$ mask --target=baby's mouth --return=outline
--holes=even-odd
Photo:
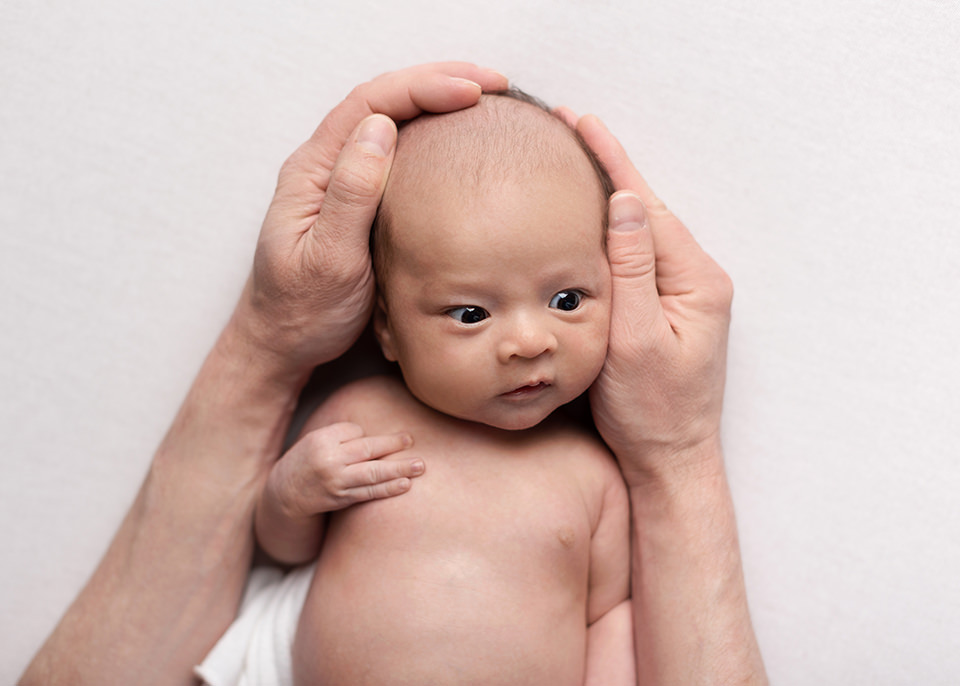
[[[501,394],[507,398],[524,398],[536,395],[550,386],[549,382],[539,381],[534,383],[521,386],[511,391]]]

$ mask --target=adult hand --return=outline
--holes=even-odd
[[[607,168],[618,191],[611,200],[608,251],[613,279],[613,308],[608,355],[602,373],[590,391],[596,426],[618,459],[631,493],[632,539],[632,588],[638,680],[639,684],[710,683],[767,684],[767,680],[748,609],[733,506],[726,480],[719,433],[732,288],[729,277],[699,246],[684,226],[651,191],[620,145],[595,116],[574,119],[569,111],[561,115],[576,127]]]
[[[314,365],[332,359],[347,348],[360,332],[369,312],[372,295],[367,237],[392,157],[397,132],[391,119],[404,120],[425,111],[448,111],[475,104],[483,88],[505,88],[505,77],[469,64],[447,63],[417,67],[384,75],[353,90],[285,164],[260,237],[253,271],[232,319],[202,367],[157,454],[138,496],[96,571],[24,674],[21,684],[193,683],[192,671],[234,617],[253,552],[252,514],[270,466],[276,461],[302,383]]]
[[[295,376],[305,374],[315,365],[337,358],[357,339],[369,316],[373,301],[374,284],[368,249],[368,235],[393,157],[396,135],[394,120],[404,121],[424,112],[448,112],[476,104],[482,90],[504,89],[508,82],[501,74],[466,63],[451,62],[424,65],[386,74],[356,88],[323,121],[311,137],[282,166],[276,191],[261,231],[251,275],[234,318],[256,350],[271,354],[277,364]]]
[[[714,468],[717,464],[704,464],[703,455],[718,456],[720,419],[726,363],[726,350],[733,285],[724,271],[705,253],[685,227],[655,195],[631,163],[622,147],[597,118],[589,115],[577,120],[577,129],[605,165],[618,191],[611,200],[608,250],[613,280],[612,320],[608,356],[602,372],[590,393],[595,422],[603,437],[620,460],[627,482],[632,485],[662,474],[664,470]]]

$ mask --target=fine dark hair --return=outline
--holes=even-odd
[[[596,173],[604,195],[608,199],[612,196],[616,189],[606,168],[578,131],[568,127],[568,129],[590,162]],[[501,97],[505,97],[532,105],[553,116],[559,118],[552,108],[539,98],[527,93],[516,87],[512,86],[507,89],[487,92],[487,94]]]
[[[489,96],[513,100],[535,107],[563,124],[563,128],[579,146],[595,172],[604,200],[608,200],[615,191],[615,187],[604,165],[582,137],[579,132],[569,126],[542,100],[515,87],[509,89],[485,92],[484,97]],[[378,280],[382,280],[388,269],[390,220],[389,213],[381,202],[372,226],[370,236],[370,250],[373,261],[374,271]],[[605,248],[607,225],[607,213],[605,209],[602,213],[602,229],[601,238]],[[412,119],[398,124],[401,134],[405,126],[418,119]]]

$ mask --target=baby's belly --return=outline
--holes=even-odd
[[[541,486],[524,491],[523,485],[493,499],[482,485],[440,490],[444,480],[434,479],[400,498],[373,502],[349,509],[332,518],[314,581],[301,617],[294,654],[296,681],[301,684],[551,684],[582,684],[586,643],[586,597],[590,530],[585,518],[572,501]]]

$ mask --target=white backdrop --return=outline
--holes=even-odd
[[[960,679],[960,539],[958,438],[960,297],[960,3],[934,0],[676,1],[567,0],[456,2],[365,0],[256,2],[6,0],[0,17],[0,683],[13,682],[96,564],[143,476],[149,459],[239,292],[280,163],[353,85],[388,69],[439,59],[468,59],[496,68],[547,101],[599,114],[622,140],[651,184],[731,274],[737,286],[724,431],[753,615],[770,674],[777,684],[951,684]]]

